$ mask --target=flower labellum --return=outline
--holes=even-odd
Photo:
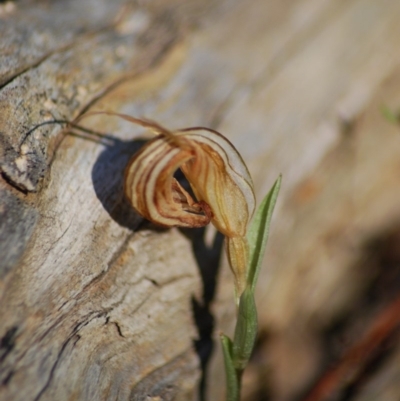
[[[125,170],[124,193],[134,208],[147,219],[162,226],[202,227],[211,222],[226,238],[228,258],[235,277],[236,290],[238,297],[242,293],[246,284],[246,274],[248,254],[246,235],[247,226],[255,208],[255,200],[252,180],[244,162],[235,148],[224,136],[213,130],[201,127],[187,128],[174,131],[170,131],[154,122],[125,115],[107,112],[104,114],[113,114],[149,129],[158,136],[145,144],[130,160]],[[174,177],[174,173],[180,168],[190,184],[196,199],[193,199]]]

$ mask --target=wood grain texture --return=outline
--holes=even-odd
[[[1,267],[1,377],[0,400],[105,399],[196,399],[198,390],[199,362],[192,343],[198,336],[192,310],[193,297],[200,296],[201,283],[189,241],[176,231],[160,231],[150,228],[136,232],[143,219],[121,202],[123,169],[129,158],[141,144],[130,136],[109,140],[105,145],[85,139],[65,136],[59,124],[39,125],[50,120],[71,120],[119,82],[138,75],[157,64],[175,43],[181,40],[179,30],[189,23],[171,12],[172,3],[152,9],[125,2],[72,2],[37,3],[21,2],[0,23],[2,42],[1,137],[2,150]]]
[[[234,312],[231,275],[224,260],[216,295],[215,284],[220,246],[207,247],[201,234],[159,229],[147,224],[127,205],[122,195],[122,174],[127,161],[142,143],[142,131],[113,117],[93,116],[81,122],[85,127],[108,134],[105,138],[66,136],[64,124],[39,125],[53,120],[71,120],[87,110],[110,110],[152,118],[170,128],[201,125],[219,130],[234,143],[250,167],[259,200],[282,172],[283,185],[273,222],[271,238],[257,293],[261,329],[270,336],[259,350],[263,363],[254,362],[245,381],[245,397],[254,401],[262,389],[274,400],[291,400],[311,384],[322,364],[322,332],[358,300],[374,275],[362,269],[368,239],[392,229],[400,220],[398,171],[399,139],[397,126],[388,124],[379,111],[383,103],[398,110],[400,55],[398,51],[400,4],[397,0],[293,0],[199,1],[69,1],[15,2],[11,12],[0,12],[0,293],[0,400],[98,400],[198,399],[201,367],[206,368],[207,400],[223,400],[224,380],[220,349],[215,345],[212,362],[206,362],[220,329],[231,335]],[[383,379],[370,384],[375,394],[396,387],[393,360],[382,371]],[[357,401],[369,400],[361,392]]]

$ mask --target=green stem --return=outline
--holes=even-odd
[[[241,379],[241,374],[239,375],[234,365],[232,351],[233,353],[233,346],[232,342],[229,337],[222,334],[221,336],[221,340],[224,358],[225,365],[226,379],[226,388],[227,392],[226,397],[226,401],[240,401]]]
[[[255,215],[252,223],[247,234],[250,249],[250,256],[246,279],[246,286],[238,300],[238,294],[241,286],[236,285],[236,302],[238,306],[238,312],[233,343],[229,337],[221,335],[226,374],[226,382],[227,392],[226,401],[240,401],[241,386],[243,373],[248,363],[254,348],[256,338],[258,329],[257,314],[257,310],[254,298],[254,293],[268,237],[272,214],[280,188],[281,182],[280,176],[262,202]]]
[[[247,365],[254,347],[257,331],[257,314],[254,299],[254,295],[249,284],[240,298],[238,314],[235,330],[234,340],[233,342],[225,335],[221,335],[224,357],[226,374],[227,392],[226,401],[240,401],[241,386],[243,371]]]

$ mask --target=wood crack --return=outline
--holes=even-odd
[[[34,401],[39,401],[45,392],[49,387],[51,383],[54,376],[55,371],[62,358],[64,352],[70,342],[74,339],[74,345],[80,340],[80,335],[77,339],[78,332],[84,327],[87,326],[90,322],[94,320],[105,316],[107,312],[101,311],[103,312],[99,312],[91,313],[92,317],[77,323],[72,332],[69,336],[64,342],[60,350],[57,355],[56,359],[51,368],[47,381],[36,397],[35,396]]]

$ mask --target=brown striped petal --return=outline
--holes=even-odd
[[[198,200],[202,200],[208,204],[213,212],[212,222],[218,230],[228,237],[245,236],[248,222],[254,212],[255,202],[252,180],[248,171],[241,157],[232,144],[224,137],[215,131],[203,128],[193,128],[176,132],[176,137],[184,137],[187,142],[191,144],[195,156],[180,166],[187,178]]]
[[[248,261],[248,244],[245,236],[248,222],[254,212],[255,202],[252,180],[244,163],[238,152],[228,140],[216,132],[206,129],[198,128],[176,133],[185,137],[192,145],[196,156],[181,165],[181,169],[189,181],[198,200],[206,202],[210,207],[213,213],[212,222],[220,232],[226,236],[227,253],[230,264],[235,277],[235,285],[238,297],[245,290]]]
[[[152,222],[165,226],[198,227],[205,226],[211,221],[221,233],[226,236],[228,258],[235,277],[237,295],[241,294],[245,287],[248,252],[247,240],[245,236],[248,222],[254,212],[255,202],[252,180],[246,166],[238,152],[228,140],[216,131],[201,127],[187,128],[172,132],[153,121],[135,118],[127,115],[107,112],[93,113],[115,115],[149,129],[158,136],[146,144],[130,161],[125,172],[124,191],[132,206],[142,215]],[[196,197],[196,201],[183,189],[173,176],[178,167],[182,170],[189,182]]]
[[[166,138],[159,136],[145,145],[130,161],[125,171],[125,177],[124,190],[127,197],[135,209],[148,220],[164,226],[199,227],[205,226],[210,222],[211,216],[210,208],[203,202],[196,202],[180,185],[173,176],[175,172],[182,164],[194,157],[190,151],[181,149],[171,144]]]

